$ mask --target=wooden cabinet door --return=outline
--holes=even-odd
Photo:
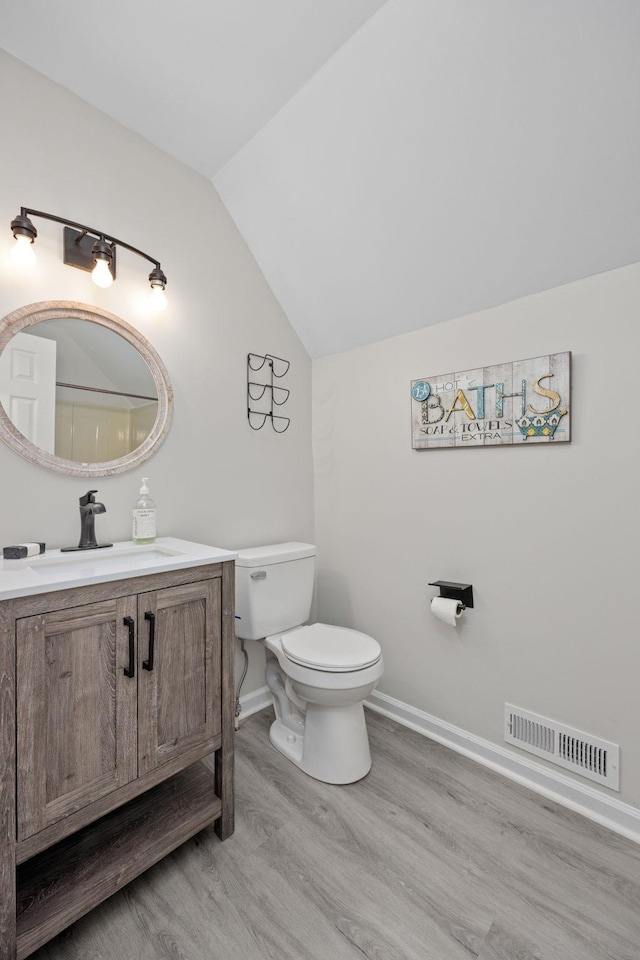
[[[221,633],[221,580],[214,579],[143,594],[138,597],[139,642],[138,647],[139,745],[138,768],[141,775],[198,747],[216,748],[221,726],[220,681]],[[150,648],[152,635],[154,639],[152,653]]]
[[[136,677],[124,674],[129,667],[130,633],[125,618],[136,617],[136,597],[128,597],[20,619],[16,624],[17,672],[18,838],[22,840],[129,782],[137,776],[136,736],[137,714]]]

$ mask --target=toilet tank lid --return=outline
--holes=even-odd
[[[265,566],[315,556],[316,550],[314,545],[301,542],[287,542],[257,547],[253,547],[239,550],[235,561],[236,567],[248,567]]]

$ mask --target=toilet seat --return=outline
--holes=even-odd
[[[316,623],[312,625],[298,627],[281,636],[282,649],[288,659],[301,666],[316,670],[339,673],[345,673],[364,669],[378,662],[381,657],[381,648],[375,639],[361,632],[345,628]]]

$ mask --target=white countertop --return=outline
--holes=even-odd
[[[115,543],[112,547],[62,553],[59,549],[47,550],[44,554],[19,560],[0,560],[0,600],[8,599],[162,572],[233,560],[238,554],[225,549],[164,536],[147,545],[137,545],[129,541]]]

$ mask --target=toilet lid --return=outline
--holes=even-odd
[[[323,624],[315,624],[294,629],[282,636],[282,647],[287,657],[296,663],[314,669],[336,672],[346,672],[365,668],[375,663],[380,659],[381,651],[379,644],[372,637],[355,630]]]

